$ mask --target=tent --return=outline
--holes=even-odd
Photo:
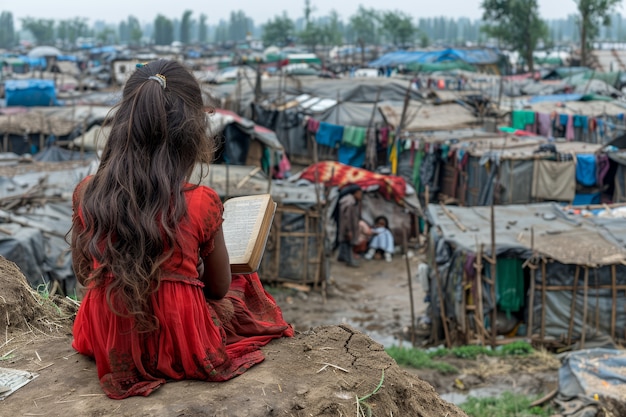
[[[622,342],[626,337],[626,301],[617,295],[626,288],[626,251],[624,247],[625,225],[624,220],[608,218],[590,211],[581,216],[570,208],[552,203],[537,204],[484,207],[461,207],[432,204],[428,206],[426,214],[430,229],[430,273],[426,281],[431,301],[429,312],[434,324],[433,335],[439,337],[443,334],[438,324],[447,332],[447,342],[453,343],[451,335],[458,332],[463,343],[498,343],[498,337],[527,337],[536,342],[555,347],[583,347],[594,340],[609,337]]]
[[[53,80],[31,79],[24,80],[8,80],[4,82],[6,106],[25,106],[29,107],[38,106],[53,106],[58,105],[55,86]]]

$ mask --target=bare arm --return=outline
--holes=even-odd
[[[231,283],[231,272],[229,258],[225,243],[223,232],[220,226],[214,237],[214,247],[213,251],[203,258],[204,270],[200,277],[205,285],[204,290],[205,297],[208,299],[220,299],[224,297],[228,291]]]

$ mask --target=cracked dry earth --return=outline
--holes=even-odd
[[[72,304],[65,301],[55,301],[56,307],[50,308],[51,302],[39,302],[15,265],[0,257],[0,328],[6,329],[5,338],[0,337],[0,367],[33,372],[39,376],[0,402],[0,415],[12,416],[230,416],[239,417],[284,416],[302,417],[333,416],[464,416],[463,412],[441,399],[430,385],[401,369],[384,351],[383,346],[349,325],[319,326],[290,338],[275,340],[263,348],[266,360],[235,379],[221,383],[194,381],[169,382],[148,397],[134,397],[121,401],[111,400],[103,395],[98,383],[94,362],[74,352],[70,346],[71,334]]]

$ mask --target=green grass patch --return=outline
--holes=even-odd
[[[509,344],[504,345],[500,346],[497,351],[503,356],[526,356],[531,354],[535,352],[534,348],[528,343],[524,341],[516,341]]]
[[[459,358],[466,359],[475,359],[479,356],[493,356],[495,352],[491,349],[483,346],[475,345],[465,345],[451,348],[449,352],[455,356]]]
[[[418,369],[433,369],[445,374],[449,374],[458,373],[458,369],[450,364],[444,362],[433,360],[426,351],[419,349],[415,349],[409,348],[409,349],[393,346],[386,349],[386,352],[395,360],[398,365],[411,367]]]
[[[469,417],[529,417],[533,416],[548,417],[553,414],[554,410],[549,407],[544,408],[540,407],[531,407],[531,404],[534,400],[522,394],[513,394],[509,392],[505,392],[499,397],[478,398],[474,397],[468,397],[467,401],[459,406]]]
[[[463,359],[473,360],[481,356],[524,356],[532,354],[535,351],[529,343],[522,341],[516,341],[506,345],[500,346],[494,350],[489,347],[474,345],[459,346],[451,348],[440,348],[433,350],[428,350],[409,348],[402,348],[395,346],[386,349],[386,351],[399,365],[411,367],[418,369],[434,369],[444,373],[457,373],[458,369],[448,363],[435,360],[450,355]]]

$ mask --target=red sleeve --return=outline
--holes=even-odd
[[[217,231],[222,224],[223,220],[223,205],[221,200],[217,193],[212,189],[207,187],[201,186],[198,190],[201,194],[200,204],[198,208],[202,226],[200,238],[200,254],[203,258],[213,251],[214,247],[214,237]]]

